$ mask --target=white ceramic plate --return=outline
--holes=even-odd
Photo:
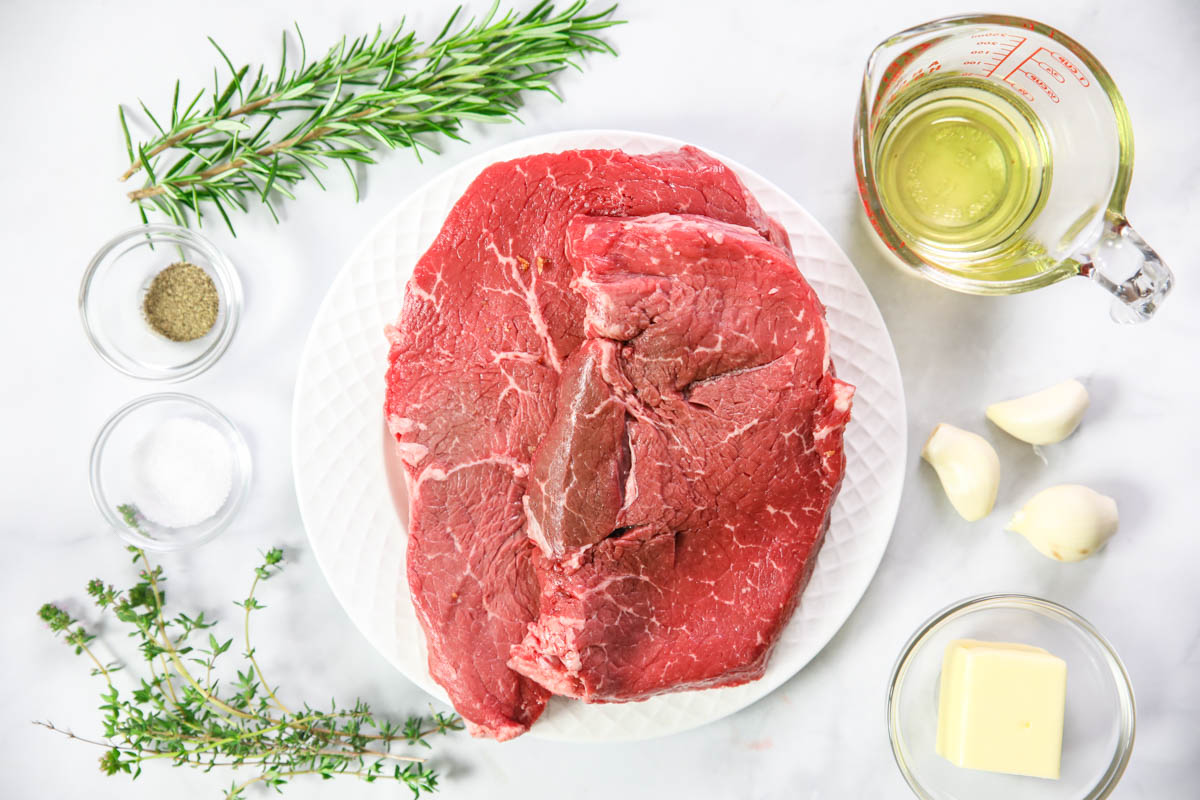
[[[391,498],[384,454],[383,411],[387,345],[382,329],[398,315],[410,270],[435,237],[454,202],[483,168],[494,162],[538,153],[584,148],[618,148],[635,154],[677,148],[683,143],[660,136],[620,131],[575,131],[530,138],[499,147],[444,172],[409,197],[379,223],[338,274],[317,315],[304,351],[296,386],[293,420],[293,467],[301,512],[314,553],[336,596],[367,639],[407,677],[443,702],[447,696],[427,673],[424,639],[411,604],[404,570],[405,530]],[[780,221],[790,234],[799,267],[826,306],[832,334],[832,354],[839,376],[857,386],[851,423],[846,429],[847,471],[811,581],[760,680],[744,686],[665,695],[640,703],[591,705],[555,697],[528,735],[561,740],[636,740],[683,731],[731,714],[769,693],[805,666],[845,622],[867,587],[887,546],[899,502],[906,449],[905,405],[897,359],[881,315],[856,270],[826,231],[783,191],[737,163],[713,153],[737,172],[770,215]]]

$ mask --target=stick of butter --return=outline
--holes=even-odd
[[[1059,778],[1066,693],[1066,662],[1040,648],[1019,644],[962,639],[950,642],[945,649],[941,676],[936,752],[959,767],[1055,779]]]

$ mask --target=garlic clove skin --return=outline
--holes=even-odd
[[[1077,380],[1068,380],[1038,392],[1018,398],[989,405],[986,410],[986,416],[996,425],[1014,437],[1034,445],[1045,445],[1059,442],[1068,437],[1078,426],[1089,405],[1089,396],[1085,387]]]
[[[1047,488],[1031,498],[1009,523],[1008,529],[1021,534],[1042,554],[1057,561],[1074,562],[1089,557],[1102,547],[1117,531],[1119,519],[1116,501],[1082,485],[1065,484]]]
[[[994,506],[998,490],[1000,466],[998,456],[989,442],[979,435],[942,422],[934,428],[922,451],[922,458],[933,466],[953,507],[966,521],[976,521],[988,515]]]

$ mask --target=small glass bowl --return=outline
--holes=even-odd
[[[925,622],[904,647],[893,671],[887,699],[888,732],[896,762],[915,795],[924,800],[1095,800],[1109,796],[1124,772],[1134,744],[1135,708],[1130,678],[1116,652],[1091,624],[1065,607],[1043,599],[1017,594],[996,594],[969,598],[941,611]],[[950,763],[935,752],[940,674],[945,645],[959,638],[1022,643],[1041,647],[1067,662],[1067,695],[1061,778],[1051,780],[964,769]]]
[[[101,513],[123,539],[144,549],[161,552],[177,551],[200,545],[213,539],[227,528],[247,495],[251,476],[251,457],[244,438],[228,418],[208,403],[186,394],[160,393],[139,398],[122,407],[104,424],[93,446],[90,459],[90,481],[92,496]],[[214,515],[198,524],[176,528],[160,525],[139,515],[128,521],[119,507],[126,504],[135,504],[136,491],[135,462],[139,445],[150,431],[168,420],[183,417],[206,423],[221,433],[230,449],[233,471],[231,490],[223,505]]]
[[[194,232],[173,225],[155,224],[129,229],[105,244],[91,260],[82,281],[78,303],[84,328],[93,347],[103,359],[119,371],[136,378],[169,382],[183,381],[201,373],[214,364],[227,349],[236,330],[243,300],[241,284],[232,263],[207,239]],[[154,331],[145,319],[141,304],[152,280],[161,270],[178,261],[187,261],[203,269],[214,281],[219,299],[218,317],[210,332],[189,342],[174,342]]]

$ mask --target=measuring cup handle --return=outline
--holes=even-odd
[[[1079,272],[1094,281],[1116,297],[1111,312],[1113,319],[1122,323],[1142,322],[1151,318],[1173,286],[1173,274],[1151,246],[1134,230],[1123,216],[1110,212],[1106,216],[1102,233],[1099,239],[1076,255],[1075,259],[1080,263]]]

